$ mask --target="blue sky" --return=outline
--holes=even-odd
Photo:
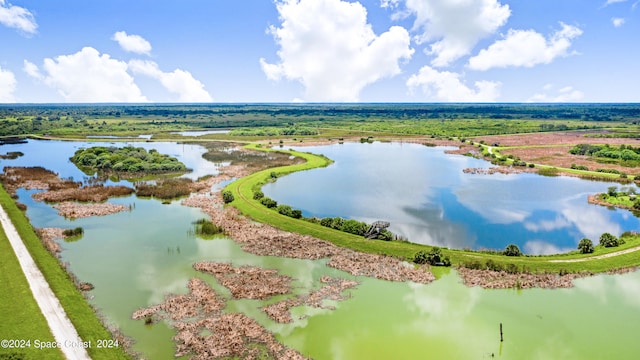
[[[155,102],[515,102],[640,102],[640,0],[547,0],[525,1],[489,0],[245,0],[126,0],[93,1],[79,0],[0,0],[0,103]]]

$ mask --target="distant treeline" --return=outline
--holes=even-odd
[[[636,104],[436,104],[381,103],[377,104],[194,104],[118,105],[23,105],[19,104],[7,105],[0,105],[0,117],[21,116],[52,116],[125,117],[167,117],[227,115],[229,116],[259,114],[263,115],[292,117],[301,116],[344,116],[390,118],[470,118],[479,117],[501,119],[574,119],[606,121],[611,120],[622,120],[626,118],[640,118],[640,105]]]
[[[640,105],[636,104],[208,104],[108,105],[35,105],[12,104],[0,106],[0,136],[31,134],[62,134],[120,133],[189,128],[222,128],[283,127],[292,129],[295,124],[305,122],[306,126],[321,127],[325,124],[340,122],[405,121],[478,119],[509,120],[548,120],[619,121],[636,124],[640,123]],[[548,123],[539,131],[562,130]]]

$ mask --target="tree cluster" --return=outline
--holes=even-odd
[[[128,146],[120,148],[116,147],[100,147],[83,148],[76,151],[70,160],[80,168],[89,169],[93,171],[108,171],[136,173],[143,172],[155,173],[182,172],[187,170],[185,165],[173,157],[160,153],[154,149],[149,150],[139,147]]]

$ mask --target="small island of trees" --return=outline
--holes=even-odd
[[[128,146],[120,148],[116,147],[106,147],[98,146],[85,149],[78,149],[70,160],[77,166],[82,169],[101,172],[132,173],[174,173],[187,171],[186,166],[175,158],[161,153],[154,149],[149,150],[139,147]]]

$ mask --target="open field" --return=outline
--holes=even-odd
[[[573,165],[584,166],[593,171],[597,169],[614,169],[631,175],[639,173],[640,169],[631,168],[615,164],[605,164],[598,162],[595,158],[582,155],[573,155],[568,152],[576,145],[588,143],[593,144],[625,145],[640,146],[640,139],[628,138],[594,137],[589,135],[605,134],[609,133],[602,131],[580,131],[577,132],[539,133],[496,136],[485,136],[474,138],[474,141],[483,141],[487,144],[498,144],[495,148],[502,154],[506,156],[511,155],[527,162],[569,169]],[[603,175],[595,173],[590,175]]]

